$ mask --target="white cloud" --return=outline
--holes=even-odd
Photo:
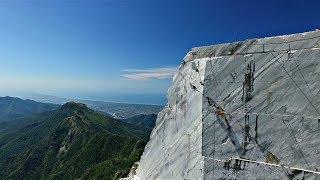
[[[177,69],[176,67],[168,67],[164,68],[160,68],[142,69],[128,69],[122,70],[127,73],[120,76],[127,78],[126,79],[138,81],[143,81],[157,79],[166,79],[170,78],[176,73]]]
[[[56,76],[50,75],[26,74],[22,75],[18,74],[0,72],[0,92],[33,92],[45,94],[51,94],[63,92],[77,92],[100,93],[100,92],[107,93],[111,92],[124,93],[164,93],[167,89],[169,85],[169,81],[148,81],[146,80],[159,79],[167,79],[174,75],[177,68],[170,67],[166,68],[142,69],[125,69],[124,74],[120,76],[126,78],[124,79],[112,77],[100,78],[65,75],[60,75]],[[137,81],[141,81],[138,84]]]

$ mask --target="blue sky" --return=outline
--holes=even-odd
[[[320,27],[320,2],[315,1],[293,1],[275,0],[265,1],[195,0],[96,0],[89,1],[81,0],[58,0],[54,1],[32,0],[0,0],[0,85],[2,94],[9,94],[15,92],[29,92],[76,98],[139,103],[164,104],[166,91],[170,84],[172,75],[184,56],[192,47],[246,39],[314,30]]]

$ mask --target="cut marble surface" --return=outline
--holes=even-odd
[[[139,163],[135,178],[146,179],[281,179],[297,178],[320,179],[319,175],[312,173],[306,173],[266,165],[248,164],[240,170],[234,168],[226,169],[223,163],[212,160],[215,159],[225,161],[233,157],[265,162],[267,161],[268,154],[272,154],[279,164],[295,168],[300,168],[312,171],[320,171],[320,58],[320,31],[313,31],[299,34],[248,40],[240,42],[193,48],[185,57],[167,93],[168,103],[158,116],[155,127]],[[242,85],[244,81],[244,73],[249,62],[255,63],[254,84],[253,98],[246,104],[242,102]],[[246,147],[246,153],[243,153],[244,116],[246,112],[249,116],[250,136],[255,137],[255,123],[258,115],[257,126],[258,137],[256,141],[252,139]],[[226,121],[215,113],[216,108],[209,104],[208,97],[216,102],[228,116],[230,128],[227,127]]]

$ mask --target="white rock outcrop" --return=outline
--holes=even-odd
[[[320,30],[305,33],[259,39],[246,40],[246,41],[194,48],[188,53],[178,71],[168,92],[168,104],[158,116],[155,127],[137,168],[135,178],[146,179],[263,179],[320,178],[320,97]],[[250,64],[252,68],[253,90],[247,102],[242,99],[246,91],[243,86],[247,69]]]

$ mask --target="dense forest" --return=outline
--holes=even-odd
[[[21,120],[17,123],[14,121],[4,123],[6,128],[0,128],[0,177],[7,179],[110,179],[116,179],[126,176],[135,162],[140,158],[149,136],[150,130],[140,126],[125,123],[103,115],[88,108],[83,104],[70,102],[65,104],[56,110],[41,113]]]

